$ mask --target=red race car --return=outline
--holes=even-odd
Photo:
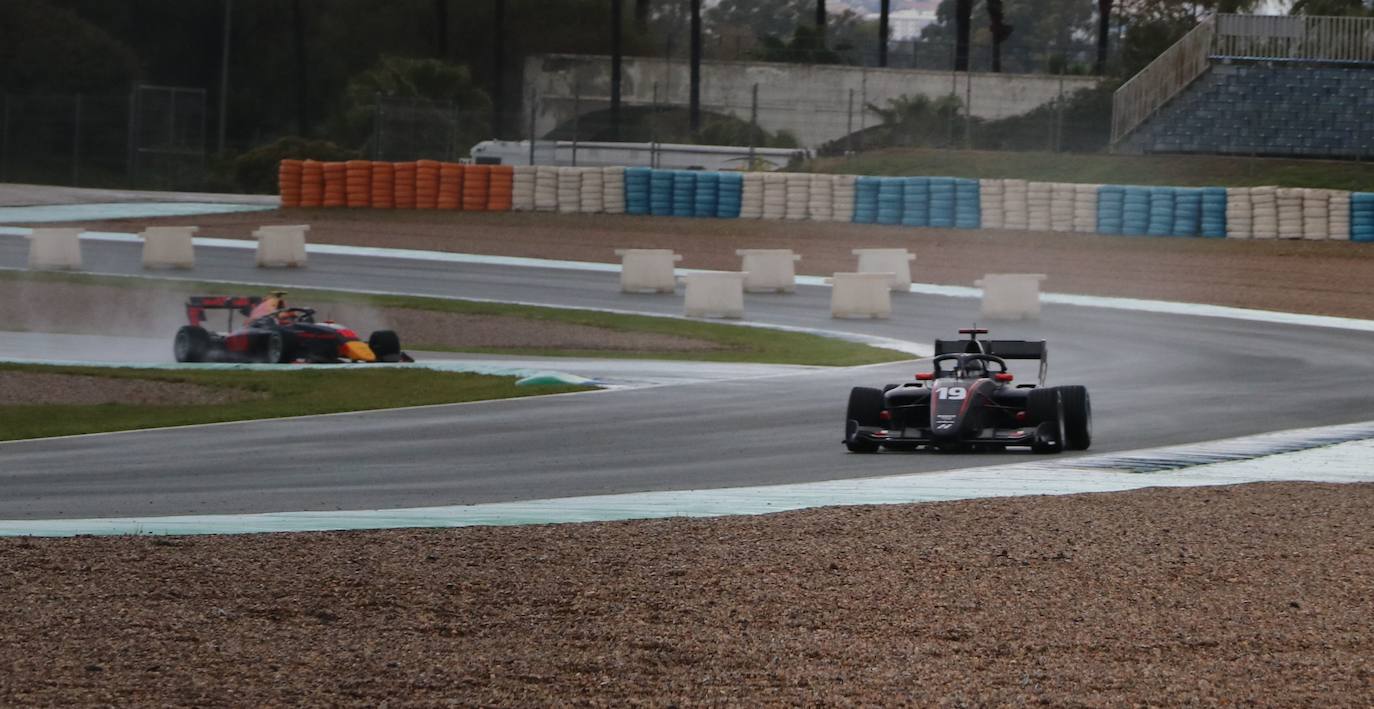
[[[373,331],[365,343],[353,330],[328,320],[316,323],[314,309],[287,306],[284,292],[277,291],[267,297],[223,296],[193,296],[187,300],[186,309],[189,325],[179,328],[174,340],[174,354],[177,362],[244,362],[267,363],[409,362],[414,360],[402,351],[397,333],[389,330]],[[212,332],[203,327],[207,310],[224,310],[228,312],[227,333]],[[236,329],[233,322],[235,311],[245,316],[244,324]]]

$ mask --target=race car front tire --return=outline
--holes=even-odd
[[[877,442],[856,438],[857,427],[882,427],[881,415],[885,405],[885,398],[882,390],[866,387],[854,387],[851,391],[847,408],[845,432],[845,444],[849,451],[857,453],[876,453],[880,446]]]
[[[393,330],[372,331],[368,341],[369,347],[376,356],[378,361],[396,362],[400,361],[401,350],[399,337]]]
[[[1060,391],[1064,417],[1064,443],[1069,450],[1087,450],[1091,444],[1091,410],[1090,399],[1086,387],[1079,385],[1069,385],[1056,387]]]
[[[269,332],[263,339],[261,358],[264,363],[282,363],[289,362],[288,343],[281,332]]]
[[[1058,388],[1040,388],[1029,391],[1027,406],[1027,419],[1037,426],[1031,448],[1034,453],[1057,453],[1064,449],[1064,409],[1062,395]]]
[[[174,338],[174,356],[177,362],[204,362],[211,346],[211,339],[209,334],[204,328],[189,325],[180,327]]]

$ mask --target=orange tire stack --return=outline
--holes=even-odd
[[[394,163],[394,204],[396,209],[416,209],[417,192],[416,171],[416,163],[412,162]]]
[[[346,166],[344,162],[327,162],[322,164],[324,181],[323,199],[322,206],[329,208],[337,208],[346,206]]]
[[[463,166],[458,163],[440,163],[437,208],[441,210],[457,210],[462,208]]]
[[[510,211],[513,200],[513,185],[514,171],[512,166],[506,165],[497,165],[490,168],[488,192],[488,198],[486,207],[488,211]]]
[[[322,163],[308,159],[302,162],[301,202],[300,207],[320,207],[323,201],[324,181]]]
[[[283,159],[279,167],[279,192],[281,199],[281,206],[287,208],[300,206],[302,197],[302,170],[303,164],[301,160]]]
[[[439,189],[439,162],[432,160],[417,160],[416,165],[416,209],[436,209]]]
[[[369,206],[371,194],[371,162],[364,160],[353,160],[345,162],[346,205],[351,208],[364,208]]]
[[[393,164],[388,162],[375,162],[371,164],[370,201],[370,207],[381,209],[390,209],[395,207],[394,195],[395,173]]]
[[[490,165],[468,165],[463,169],[462,202],[462,208],[466,211],[485,211],[487,207],[490,172]]]

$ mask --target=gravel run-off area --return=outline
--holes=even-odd
[[[1205,704],[1367,706],[1374,695],[1374,485],[1265,484],[1228,487],[816,510],[765,516],[446,530],[164,538],[0,539],[0,705],[653,705],[973,705],[1041,703],[1090,706]],[[1374,251],[1365,245],[921,230],[838,224],[738,222],[519,214],[382,214],[298,211],[158,221],[200,224],[204,236],[245,236],[262,223],[312,223],[311,241],[612,262],[614,247],[671,247],[684,255],[683,267],[738,269],[735,248],[791,247],[803,255],[800,272],[822,275],[854,267],[850,248],[905,246],[916,251],[915,280],[968,286],[985,272],[1043,272],[1051,291],[1157,298],[1353,317],[1374,317]],[[145,222],[117,222],[91,227],[136,232]]]

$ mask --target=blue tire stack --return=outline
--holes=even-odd
[[[1124,188],[1122,214],[1122,233],[1128,235],[1142,235],[1147,232],[1150,220],[1150,189],[1143,187],[1128,186]]]
[[[717,209],[716,216],[722,218],[736,218],[740,217],[743,176],[739,173],[720,173],[718,180]]]
[[[924,177],[906,177],[903,182],[903,194],[901,223],[906,226],[917,227],[929,226],[929,179]]]
[[[877,220],[878,224],[893,225],[901,222],[903,214],[903,201],[904,179],[893,177],[880,178],[877,201]]]
[[[624,186],[626,213],[636,215],[648,214],[650,210],[650,176],[652,171],[648,168],[638,167],[631,167],[624,170]]]
[[[1196,236],[1200,235],[1200,229],[1203,195],[1201,189],[1195,188],[1174,188],[1174,206],[1171,232],[1172,236]]]
[[[671,216],[673,212],[674,180],[674,172],[667,170],[651,170],[649,201],[650,214],[657,216]]]
[[[981,224],[980,193],[979,182],[973,179],[956,179],[955,184],[955,227],[966,229],[978,229]]]
[[[879,188],[880,178],[868,176],[859,176],[855,184],[855,197],[853,223],[871,224],[877,222]]]
[[[1125,192],[1125,187],[1113,185],[1104,185],[1098,188],[1097,202],[1096,231],[1101,234],[1121,234],[1123,229],[1123,207]]]
[[[1173,229],[1175,193],[1174,188],[1162,187],[1149,188],[1149,214],[1147,230],[1147,234],[1151,236],[1169,236],[1173,234]]]
[[[695,191],[693,216],[700,218],[712,218],[716,217],[719,185],[719,174],[714,172],[700,172],[695,177]]]
[[[1352,241],[1367,242],[1374,241],[1374,193],[1358,192],[1351,194],[1351,237]]]
[[[672,215],[680,217],[691,217],[695,214],[694,206],[696,190],[696,181],[697,173],[690,171],[680,170],[674,172],[673,179],[672,202]]]
[[[1222,187],[1208,187],[1202,189],[1201,215],[1200,232],[1202,236],[1212,238],[1224,238],[1226,234],[1226,222],[1227,190]]]
[[[932,177],[929,182],[930,197],[929,226],[947,228],[955,226],[955,182],[953,178],[945,177]]]

